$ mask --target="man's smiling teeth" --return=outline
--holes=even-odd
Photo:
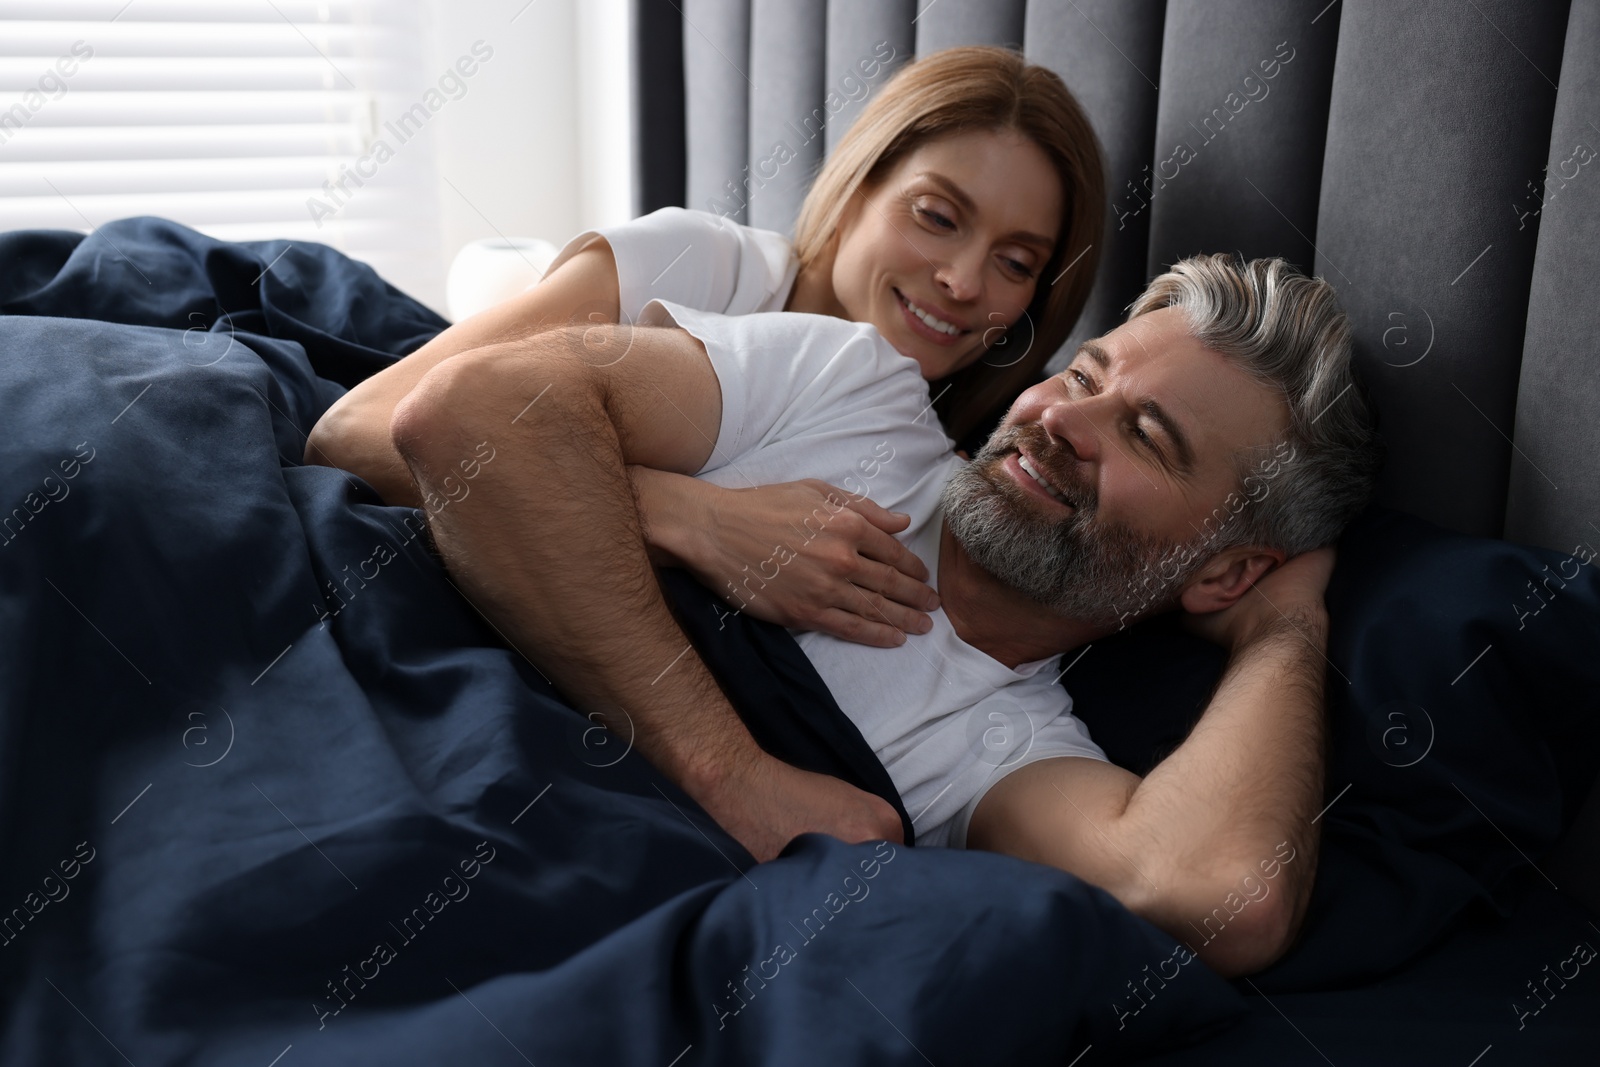
[[[1019,466],[1027,473],[1041,486],[1045,489],[1050,496],[1059,502],[1070,505],[1062,493],[1058,490],[1036,470],[1028,458],[1019,452],[1018,457]]]
[[[953,336],[965,331],[932,315],[915,304],[901,292],[897,294],[906,307],[927,325],[936,330]]]

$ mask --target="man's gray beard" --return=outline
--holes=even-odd
[[[941,507],[952,534],[972,561],[992,576],[1055,613],[1110,632],[1177,605],[1182,586],[1209,561],[1204,533],[1192,541],[1175,544],[1142,536],[1125,526],[1094,521],[1092,506],[1079,506],[1066,518],[1050,519],[998,468],[1017,438],[1000,432],[970,462],[954,472],[941,493]]]

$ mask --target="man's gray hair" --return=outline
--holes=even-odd
[[[1129,309],[1129,320],[1168,305],[1185,311],[1192,336],[1265,386],[1283,394],[1290,412],[1288,428],[1268,454],[1250,453],[1234,459],[1242,496],[1207,519],[1207,555],[1239,544],[1279,548],[1289,557],[1332,542],[1368,502],[1387,451],[1378,432],[1376,409],[1353,367],[1352,328],[1331,284],[1321,278],[1309,278],[1282,258],[1243,260],[1242,256],[1219,253],[1182,259],[1152,281]]]

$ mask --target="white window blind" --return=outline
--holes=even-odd
[[[432,81],[424,70],[416,0],[0,0],[0,229],[57,228],[84,230],[135,214],[167,217],[224,240],[275,238],[325,243],[371,264],[384,278],[436,306],[442,301],[437,190],[427,107],[418,108]]]

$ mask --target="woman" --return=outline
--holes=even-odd
[[[967,440],[992,422],[1065,340],[1092,286],[1105,204],[1099,146],[1083,110],[1055,74],[1005,49],[977,45],[941,51],[907,65],[885,84],[831,154],[807,193],[792,240],[697,211],[669,207],[632,222],[579,235],[566,245],[538,286],[447,329],[413,354],[357,386],[328,410],[309,436],[306,461],[340,466],[364,477],[390,503],[421,504],[387,433],[392,410],[430,368],[456,353],[566,323],[630,323],[652,297],[727,314],[779,311],[825,314],[873,324],[900,353],[919,362],[935,411],[954,440]],[[755,601],[736,603],[761,619],[882,647],[927,630],[936,600],[925,566],[892,537],[908,521],[865,500],[850,501],[862,521],[831,522]],[[656,562],[682,565],[715,590],[787,537],[835,488],[811,481],[730,491],[692,478],[635,467],[634,480]]]

